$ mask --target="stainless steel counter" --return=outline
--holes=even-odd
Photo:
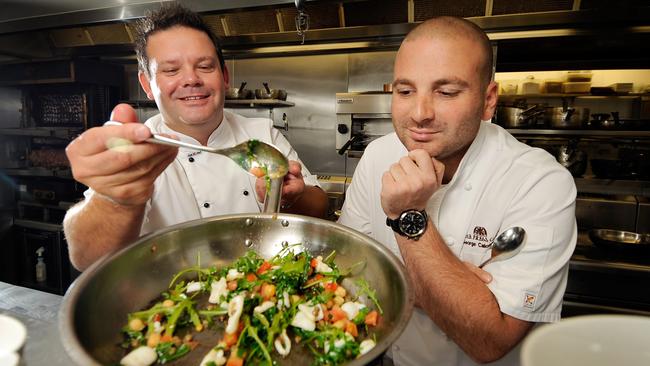
[[[13,317],[21,321],[27,327],[27,339],[22,354],[23,358],[20,366],[38,366],[42,365],[57,366],[68,366],[74,364],[65,352],[58,331],[58,312],[62,300],[61,296],[0,282],[0,313]]]

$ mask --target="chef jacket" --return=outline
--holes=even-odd
[[[446,186],[434,193],[427,204],[426,210],[450,250],[461,260],[477,265],[490,257],[489,245],[498,234],[513,226],[522,226],[527,234],[521,252],[510,259],[485,265],[484,269],[493,275],[493,280],[487,285],[495,297],[502,312],[519,319],[531,322],[553,322],[559,320],[568,273],[568,263],[576,245],[577,231],[575,216],[576,189],[572,176],[548,152],[522,144],[499,126],[486,122],[481,122],[478,134],[463,158],[454,176]],[[356,169],[338,222],[367,234],[388,247],[396,256],[401,257],[394,233],[385,223],[386,217],[380,202],[382,174],[409,152],[393,132],[376,140],[368,145]],[[421,309],[416,308],[406,329],[388,352],[396,365],[475,365],[470,357],[445,335]],[[518,347],[494,364],[505,365],[519,365]],[[423,245],[420,241],[411,245]]]
[[[256,178],[249,174],[229,158],[221,155],[180,147],[176,158],[155,181],[153,195],[146,205],[145,214],[140,233],[142,235],[176,224],[196,219],[219,215],[256,212],[260,212],[264,206],[256,198],[255,184]],[[215,148],[227,148],[254,138],[274,145],[290,160],[298,161],[302,166],[302,173],[306,185],[319,186],[315,175],[311,175],[309,171],[299,159],[297,154],[283,135],[272,126],[272,120],[265,118],[248,118],[225,110],[222,122],[208,138],[207,146]],[[173,130],[164,123],[162,115],[158,114],[145,122],[152,132],[177,135],[180,141],[196,144],[200,144],[196,139]],[[91,189],[85,192],[86,197],[93,193]]]

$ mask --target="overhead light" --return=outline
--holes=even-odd
[[[383,44],[379,42],[371,42],[363,41],[361,42],[328,43],[316,44],[280,46],[258,47],[247,50],[247,53],[263,54],[268,53],[284,53],[301,52],[318,51],[341,50],[357,49],[362,48],[367,48]]]

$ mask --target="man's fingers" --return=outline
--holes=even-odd
[[[77,164],[76,173],[81,176],[89,175],[96,176],[110,175],[124,171],[152,159],[152,163],[154,163],[168,157],[168,154],[177,155],[177,148],[173,147],[144,143],[139,144],[127,144],[117,148],[113,148],[93,155],[77,157],[76,159],[84,159],[83,164]]]
[[[173,148],[168,151],[161,151],[136,162],[123,154],[117,156],[123,159],[109,159],[110,163],[107,160],[101,169],[95,169],[88,174],[90,178],[96,180],[96,183],[106,185],[118,186],[132,181],[136,181],[149,174],[162,164],[169,165],[177,155]],[[79,179],[84,179],[83,171],[79,173]],[[102,161],[101,156],[95,156],[94,159]]]
[[[86,131],[70,143],[66,149],[69,155],[86,156],[97,154],[106,150],[128,150],[130,145],[141,142],[150,137],[151,133],[147,126],[137,123],[129,123],[119,126],[112,125],[92,128]]]
[[[490,283],[492,280],[492,275],[473,264],[468,262],[463,262],[464,265],[473,273],[486,284]]]
[[[423,149],[417,149],[409,152],[408,156],[417,166],[422,173],[426,176],[435,174],[434,167],[431,156]]]
[[[125,123],[130,123],[139,122],[135,109],[130,105],[125,103],[121,103],[114,107],[109,120]]]

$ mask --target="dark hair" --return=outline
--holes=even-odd
[[[149,75],[149,59],[146,53],[146,48],[149,36],[159,31],[167,30],[176,26],[182,26],[198,30],[207,34],[215,47],[221,70],[224,70],[224,61],[220,44],[218,39],[200,15],[190,10],[175,2],[163,4],[158,10],[148,12],[145,17],[138,20],[135,25],[136,32],[135,39],[135,46],[136,56],[138,60],[139,69]]]
[[[486,33],[476,24],[464,18],[447,16],[440,16],[426,20],[408,33],[405,40],[418,38],[422,36],[437,37],[465,37],[473,40],[477,42],[482,52],[483,58],[481,65],[481,80],[486,87],[490,82],[492,78],[493,62],[493,52],[491,43]]]

